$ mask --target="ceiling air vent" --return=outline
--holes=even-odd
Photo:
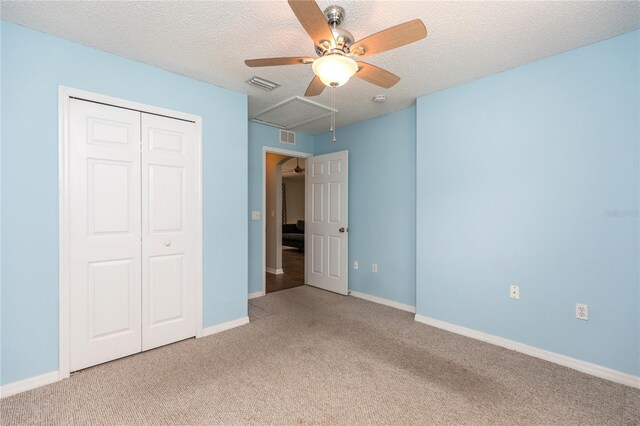
[[[249,84],[262,89],[265,90],[270,91],[275,89],[281,85],[256,76],[252,76],[247,82]]]
[[[295,132],[288,131],[284,130],[280,130],[280,142],[283,143],[291,144],[295,144]]]

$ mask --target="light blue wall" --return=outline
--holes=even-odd
[[[475,329],[636,375],[640,374],[639,195],[640,166],[639,31],[627,34],[417,99],[417,313]],[[575,303],[589,304],[590,321],[575,319]],[[509,284],[520,284],[521,299],[515,302],[507,297]]]
[[[415,195],[416,109],[412,107],[407,109],[338,129],[336,143],[332,143],[329,134],[315,135],[315,155],[344,150],[349,150],[349,289],[413,306],[415,302]],[[378,263],[378,273],[371,272],[372,263]],[[355,259],[359,262],[359,270],[353,270],[352,264]]]
[[[250,221],[250,210],[261,210],[262,145],[318,154],[345,149],[350,150],[350,261],[359,260],[360,271],[350,270],[350,289],[412,305],[417,302],[418,313],[512,339],[634,374],[640,374],[639,194],[640,190],[638,31],[425,97],[413,108],[339,129],[337,144],[329,144],[327,134],[312,136],[299,133],[295,147],[278,143],[277,129],[250,122],[247,136],[245,96],[7,23],[2,21],[1,184],[1,384],[56,370],[58,361],[58,256],[57,85],[65,85],[203,116],[204,220],[204,326],[208,326],[246,316],[246,292],[261,291],[261,221]],[[574,303],[589,303],[591,321],[574,320]],[[521,285],[521,301],[508,300],[507,289],[512,282]],[[379,264],[379,274],[369,272],[374,261]]]
[[[203,118],[204,286],[204,327],[247,316],[247,101],[245,96],[15,25],[2,22],[2,134],[2,198],[1,368],[1,382],[6,383],[58,370],[58,85],[64,85],[198,115]]]
[[[259,221],[251,221],[251,211],[262,211],[263,171],[263,147],[266,146],[306,153],[313,153],[313,136],[296,131],[296,145],[279,143],[279,129],[261,124],[249,122],[248,139],[249,143],[248,154],[249,178],[249,190],[248,197],[249,209],[247,217],[249,232],[249,293],[262,292],[262,252],[263,248],[262,235],[264,214]]]

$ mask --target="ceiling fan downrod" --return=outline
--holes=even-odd
[[[315,46],[316,53],[321,57],[327,54],[337,53],[340,54],[344,54],[348,53],[348,49],[353,43],[355,41],[353,36],[350,32],[343,28],[339,28],[345,18],[346,14],[345,10],[341,6],[333,5],[324,10],[323,15],[330,29],[333,36],[333,40],[324,40]]]
[[[341,24],[344,18],[345,14],[345,9],[337,5],[333,5],[328,7],[324,10],[324,14],[326,18],[329,25],[335,28]]]

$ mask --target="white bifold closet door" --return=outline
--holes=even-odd
[[[70,157],[69,196],[72,215],[70,226],[70,370],[74,371],[195,335],[195,223],[196,211],[195,176],[197,169],[195,151],[195,127],[193,123],[80,100],[72,99],[70,103],[69,143]]]
[[[195,262],[196,184],[195,127],[194,123],[148,114],[142,114],[142,309],[142,350],[146,350],[195,335]]]

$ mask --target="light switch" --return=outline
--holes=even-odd
[[[251,219],[255,221],[258,220],[260,220],[260,211],[252,211],[251,215]]]

